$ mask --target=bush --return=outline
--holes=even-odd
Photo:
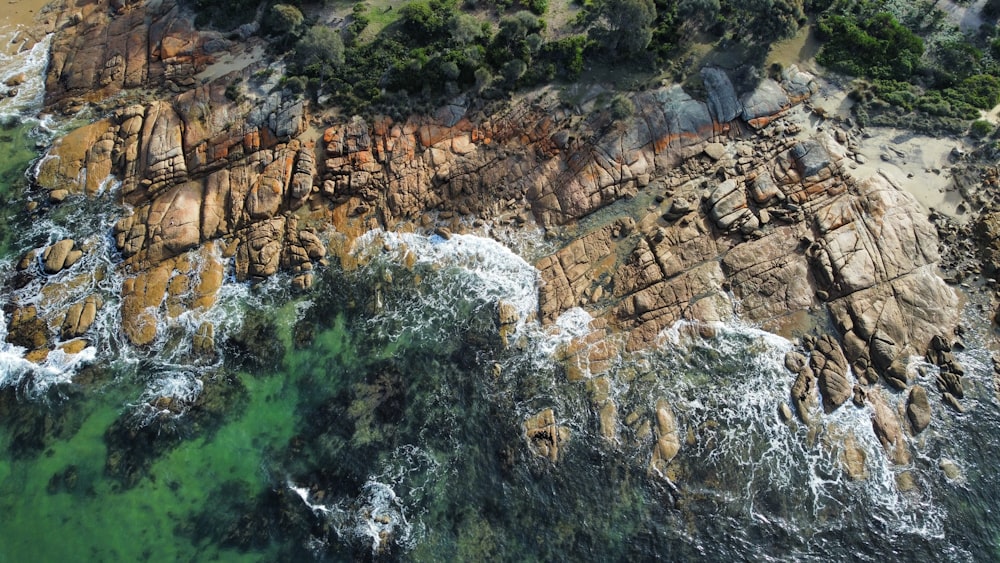
[[[526,73],[527,69],[527,65],[522,59],[514,59],[507,62],[501,69],[501,73],[507,82],[512,85]]]
[[[576,79],[582,73],[584,62],[584,55],[588,42],[587,37],[582,35],[576,35],[563,38],[559,40],[545,44],[542,49],[541,56],[546,60],[550,61],[556,65],[557,73],[569,79]]]
[[[970,128],[970,135],[976,138],[984,138],[994,131],[994,126],[988,121],[980,119],[973,122]]]
[[[919,66],[920,59],[924,51],[923,40],[898,22],[891,14],[883,12],[863,20],[857,20],[849,16],[833,15],[822,18],[817,27],[821,39],[826,40],[817,57],[817,61],[829,68],[852,75],[881,79],[909,80]]]
[[[530,11],[538,15],[543,15],[547,11],[548,5],[548,0],[526,0],[525,5]]]
[[[301,76],[291,76],[283,81],[283,86],[294,93],[300,93],[304,92],[308,84],[307,79]]]
[[[609,108],[612,118],[616,120],[623,120],[632,116],[635,110],[633,102],[628,98],[623,95],[616,95],[612,100]]]
[[[965,79],[954,88],[945,90],[952,98],[979,109],[990,110],[1000,102],[1000,78],[990,75],[975,75]]]
[[[287,4],[277,4],[272,7],[270,11],[269,16],[265,21],[265,27],[270,33],[280,36],[297,36],[304,22],[304,17],[301,11],[294,6]]]
[[[257,9],[262,2],[261,0],[193,0],[188,2],[196,12],[195,23],[198,27],[210,25],[225,31],[233,29],[243,24],[253,21]]]

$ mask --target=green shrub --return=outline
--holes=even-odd
[[[310,28],[297,43],[295,47],[295,59],[300,67],[305,70],[307,75],[324,79],[328,76],[332,76],[335,70],[342,65],[345,59],[345,46],[338,32],[328,27],[321,25],[317,25]]]
[[[308,83],[307,79],[301,76],[291,76],[284,80],[283,86],[294,93],[301,93],[305,91]]]
[[[989,110],[1000,102],[1000,79],[995,76],[981,74],[968,77],[953,88],[946,90],[952,97],[978,109]]]
[[[527,8],[532,12],[538,15],[542,15],[545,14],[548,8],[548,0],[526,0],[524,3]]]
[[[527,69],[527,65],[522,59],[513,59],[504,64],[501,69],[501,73],[507,82],[512,85],[526,73]]]
[[[850,16],[832,15],[822,18],[817,26],[820,37],[825,41],[816,60],[829,68],[852,75],[883,79],[908,80],[918,68],[924,49],[923,41],[911,31],[901,24],[889,13],[881,12],[867,19],[857,20]]]
[[[613,119],[618,120],[623,120],[631,117],[634,113],[635,108],[633,103],[630,99],[623,95],[616,95],[612,100],[609,107],[610,113]]]
[[[304,22],[304,16],[298,8],[289,4],[277,4],[272,7],[269,13],[269,17],[265,21],[265,29],[274,35],[283,36],[294,36],[298,35]]]
[[[984,138],[994,131],[994,126],[988,121],[980,119],[973,122],[970,128],[970,135],[977,138]]]
[[[225,31],[233,29],[243,24],[253,21],[256,11],[263,0],[190,0],[186,3],[192,7],[196,14],[195,23],[197,27],[212,26]]]

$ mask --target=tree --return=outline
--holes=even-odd
[[[268,29],[274,34],[284,36],[298,36],[304,21],[304,17],[301,11],[294,6],[287,4],[277,4],[271,8],[270,17],[266,23]]]
[[[686,24],[698,27],[711,24],[717,17],[721,8],[719,0],[679,0],[677,3],[677,14]]]
[[[768,45],[778,40],[793,36],[801,24],[806,21],[802,7],[802,0],[729,0],[728,5],[733,32],[738,40],[747,45],[753,44]]]
[[[654,0],[595,0],[596,24],[591,30],[591,36],[608,50],[620,57],[626,57],[639,53],[647,47],[652,37],[653,30],[652,26],[657,16]]]
[[[299,41],[295,48],[295,58],[299,65],[310,75],[318,77],[322,80],[332,75],[334,70],[342,65],[344,61],[344,44],[338,32],[326,26],[317,25],[310,28]]]
[[[417,0],[402,7],[400,11],[402,28],[413,41],[421,45],[428,45],[447,38],[449,34],[449,24],[455,14],[456,0]]]

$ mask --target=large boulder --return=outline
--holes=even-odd
[[[656,427],[656,439],[650,464],[650,470],[658,475],[665,476],[667,472],[667,465],[677,454],[681,447],[679,431],[674,414],[668,402],[663,399],[658,399],[655,409]]]
[[[849,378],[847,362],[839,344],[829,335],[823,335],[817,342],[812,352],[810,363],[814,372],[819,374],[818,381],[825,411],[829,413],[836,409],[851,397],[853,385]]]
[[[708,107],[715,121],[721,124],[726,124],[736,119],[741,113],[743,108],[737,96],[734,88],[727,74],[722,69],[711,67],[704,67],[700,74],[704,85],[707,91]]]
[[[82,256],[82,252],[74,253],[75,242],[71,239],[64,239],[46,248],[42,256],[44,272],[48,274],[54,274],[73,264]]]
[[[907,401],[906,408],[907,416],[915,434],[922,432],[930,424],[931,410],[926,391],[920,385],[916,385],[911,388]]]

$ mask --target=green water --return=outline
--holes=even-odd
[[[25,172],[32,160],[38,157],[38,151],[36,147],[36,136],[32,132],[35,127],[33,123],[12,118],[2,118],[0,122],[0,258],[10,257],[16,240],[15,235],[23,224],[23,219],[26,214],[23,193],[27,183]]]

